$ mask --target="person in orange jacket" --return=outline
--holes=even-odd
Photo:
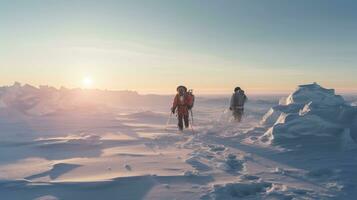
[[[178,86],[177,89],[177,93],[174,99],[171,111],[173,114],[177,113],[178,123],[178,127],[181,132],[183,129],[184,124],[186,129],[189,127],[189,110],[192,109],[193,105],[194,97],[191,92],[188,92],[186,87],[184,86]]]

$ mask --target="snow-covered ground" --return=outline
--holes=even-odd
[[[17,84],[0,88],[0,200],[105,199],[189,199],[217,199],[221,200],[238,199],[353,199],[357,194],[357,146],[354,141],[357,133],[357,113],[354,101],[348,102],[331,90],[327,90],[315,84],[301,86],[289,96],[279,101],[280,97],[272,96],[249,96],[249,101],[246,107],[244,121],[239,124],[233,122],[227,109],[229,97],[198,97],[193,111],[194,117],[194,130],[189,129],[181,133],[177,131],[175,117],[169,119],[170,96],[142,95],[131,92],[119,92],[83,90],[56,89],[44,86],[39,89],[28,85]]]

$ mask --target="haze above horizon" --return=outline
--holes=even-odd
[[[116,90],[133,90],[143,93],[169,94],[174,92],[177,85],[183,84],[203,94],[221,94],[230,93],[237,84],[251,93],[286,93],[293,90],[297,85],[315,82],[343,93],[357,92],[357,66],[357,22],[357,2],[352,0],[331,1],[317,0],[286,1],[282,0],[262,1],[253,0],[225,1],[167,1],[163,0],[151,1],[78,0],[74,1],[8,0],[0,0],[0,85],[10,85],[15,81],[36,85],[64,86],[70,88],[94,88]]]

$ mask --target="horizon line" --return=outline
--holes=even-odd
[[[91,91],[89,90],[96,91],[94,90],[101,91],[121,92],[126,91],[131,92],[135,92],[141,95],[173,95],[177,93],[171,92],[164,90],[165,91],[156,89],[150,90],[125,89],[119,89],[97,88],[94,87],[90,88],[80,87],[56,86],[52,86],[47,84],[43,84],[33,85],[29,83],[22,83],[18,81],[15,81],[11,84],[0,85],[0,87],[10,87],[18,84],[22,87],[26,85],[40,89],[40,87],[45,87],[54,88],[58,90],[62,89],[62,88],[70,90],[76,90]],[[245,90],[248,94],[253,95],[287,95],[296,89],[299,85],[295,87],[288,90],[281,90],[277,89],[275,90],[247,89]],[[200,90],[194,90],[195,94],[207,96],[216,95],[222,96],[226,95],[230,95],[233,93],[228,91],[228,89],[223,89],[222,90],[212,89],[210,93],[208,89],[203,89],[204,92],[196,92]],[[346,89],[340,88],[330,88],[335,90],[336,94],[349,95],[357,95],[357,89],[355,90]],[[216,92],[212,92],[214,90]]]

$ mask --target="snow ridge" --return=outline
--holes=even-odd
[[[344,134],[349,131],[351,126],[356,123],[357,109],[346,102],[340,95],[336,95],[334,89],[327,89],[322,87],[316,83],[311,84],[300,85],[297,90],[284,99],[280,100],[279,105],[272,107],[263,118],[261,124],[268,129],[261,138],[262,141],[272,143],[283,143],[290,139],[319,137],[330,138],[332,140],[338,141],[345,140]],[[352,139],[354,133],[351,132]]]

